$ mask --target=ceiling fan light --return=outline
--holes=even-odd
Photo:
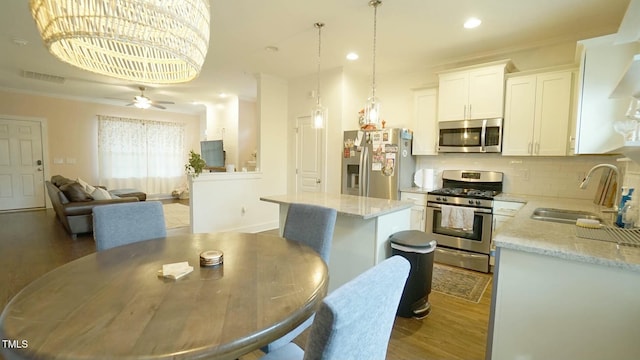
[[[147,101],[136,101],[134,104],[135,107],[142,109],[147,109],[151,107],[151,103]]]
[[[198,76],[208,51],[210,28],[209,0],[193,0],[171,1],[169,5],[161,1],[133,0],[106,1],[100,0],[68,1],[64,0],[30,0],[28,5],[44,43],[51,53],[62,61],[82,69],[103,75],[140,83],[169,84],[189,81]]]

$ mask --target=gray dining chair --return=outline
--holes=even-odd
[[[143,202],[138,202],[114,204],[97,206],[93,208],[93,228],[97,251],[103,251],[114,247],[150,239],[164,237],[166,236],[166,228],[163,210],[161,201],[145,201]]]
[[[323,301],[316,314],[304,351],[294,343],[290,343],[265,355],[261,360],[292,360],[297,359],[348,360],[362,359],[370,360],[385,359],[389,340],[399,303],[410,268],[409,262],[401,256],[394,256],[385,260],[329,294]]]
[[[330,252],[337,214],[335,209],[313,205],[293,203],[289,205],[283,231],[283,238],[300,242],[314,249],[328,265],[329,262]],[[313,322],[313,315],[307,319],[307,320],[287,334],[275,341],[263,347],[261,350],[266,353],[270,352],[289,343],[298,336],[305,330],[310,327]]]

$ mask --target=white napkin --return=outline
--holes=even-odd
[[[473,209],[457,206],[441,205],[441,226],[444,227],[451,228],[462,229],[466,231],[473,231],[474,216],[475,216]]]
[[[162,271],[161,269],[158,274],[166,278],[174,279],[178,279],[188,274],[194,270],[193,266],[189,266],[188,262],[184,261],[186,262],[182,262],[167,264],[163,264]]]

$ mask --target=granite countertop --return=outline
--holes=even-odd
[[[301,203],[306,204],[317,205],[336,209],[338,213],[343,215],[360,217],[364,219],[368,219],[410,208],[414,205],[412,201],[400,201],[340,194],[316,193],[296,193],[291,194],[272,196],[263,196],[259,200],[281,204]]]
[[[584,200],[560,198],[524,196],[511,194],[500,194],[495,200],[527,202],[516,214],[513,219],[505,223],[495,235],[494,244],[499,247],[557,257],[565,259],[602,265],[640,272],[640,248],[623,245],[619,246],[611,242],[581,238],[576,235],[576,225],[567,224],[536,220],[529,217],[536,208],[541,207],[588,211],[596,214],[606,221],[611,221],[613,214],[601,212],[602,207],[594,204],[591,200]]]
[[[436,188],[424,188],[413,186],[415,187],[403,188],[399,190],[402,192],[409,192],[413,193],[426,194],[430,191],[434,190]]]

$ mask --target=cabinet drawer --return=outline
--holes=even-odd
[[[401,200],[409,201],[413,201],[415,205],[420,205],[425,206],[427,203],[427,194],[408,192],[401,192]]]

